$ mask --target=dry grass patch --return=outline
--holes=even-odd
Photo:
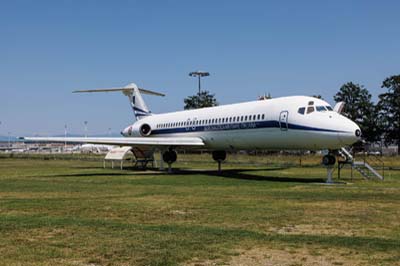
[[[350,265],[354,266],[361,265],[370,265],[369,262],[374,261],[379,265],[400,265],[399,261],[393,261],[393,257],[397,257],[395,253],[390,254],[379,252],[372,254],[363,253],[362,250],[358,251],[341,248],[332,249],[308,246],[297,248],[282,248],[282,249],[263,247],[258,247],[245,250],[237,250],[235,254],[228,258],[212,260],[207,260],[203,261],[198,259],[193,260],[184,264],[190,266],[209,266],[220,265],[243,266],[251,265],[254,266],[274,266],[278,265],[283,266],[325,266]]]

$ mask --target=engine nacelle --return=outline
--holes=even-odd
[[[150,136],[152,131],[150,125],[148,124],[142,124],[139,128],[139,132],[141,136],[145,137]]]
[[[152,131],[151,127],[149,124],[145,123],[141,124],[135,124],[131,126],[128,127],[121,132],[122,135],[126,137],[147,137],[151,135]]]

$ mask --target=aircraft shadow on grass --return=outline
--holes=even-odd
[[[265,176],[251,174],[251,172],[258,171],[274,171],[285,170],[289,167],[280,167],[278,168],[271,168],[243,169],[227,169],[220,172],[213,170],[195,170],[174,168],[172,174],[175,175],[204,175],[227,178],[248,180],[257,181],[283,182],[306,183],[316,183],[325,182],[325,178],[313,178],[291,177],[268,175],[263,175]],[[130,167],[126,167],[125,171],[116,173],[94,173],[72,174],[68,174],[53,176],[56,177],[77,177],[81,176],[85,177],[96,176],[131,176],[132,174],[140,176],[144,176],[148,175],[159,176],[168,174],[164,171],[160,171],[156,168],[148,168],[148,170],[143,170]],[[75,169],[99,169],[99,167],[86,167],[76,166]]]
[[[275,168],[241,169],[230,169],[224,170],[220,172],[213,170],[198,171],[194,170],[181,170],[177,169],[175,174],[182,174],[187,175],[191,174],[193,175],[197,174],[213,176],[218,177],[249,180],[258,181],[284,182],[309,183],[322,182],[326,181],[322,178],[311,178],[291,177],[268,175],[257,175],[251,174],[251,172],[258,171],[276,171],[288,169],[287,167],[282,167],[280,168]]]

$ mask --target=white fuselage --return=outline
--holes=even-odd
[[[352,144],[360,139],[360,129],[353,121],[332,110],[328,103],[322,100],[305,96],[293,96],[273,99],[256,101],[199,109],[152,115],[138,121],[123,130],[122,135],[126,137],[133,137],[144,136],[140,132],[141,127],[146,124],[151,127],[151,131],[146,137],[199,137],[204,141],[206,149],[240,150],[245,149],[305,149],[309,150],[332,149],[338,149],[344,146]],[[300,108],[304,108],[304,114]]]

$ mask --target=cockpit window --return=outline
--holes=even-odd
[[[323,106],[316,106],[316,110],[319,112],[326,111],[328,110]]]
[[[314,107],[313,106],[309,106],[307,109],[307,114],[314,112]]]
[[[298,109],[298,113],[304,115],[305,111],[305,107],[301,107]]]
[[[329,111],[333,111],[332,107],[330,106],[326,106],[326,107]]]

